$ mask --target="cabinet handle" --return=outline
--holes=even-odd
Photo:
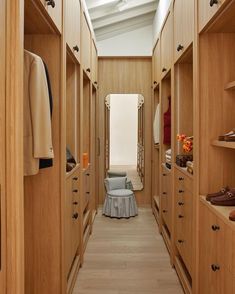
[[[78,202],[76,201],[72,203],[74,204],[72,205],[78,205]]]
[[[185,179],[183,177],[179,177],[179,181],[183,181]]]
[[[185,242],[182,240],[178,240],[178,244],[179,243],[181,244]]]
[[[181,193],[184,193],[184,190],[180,190],[177,192]]]
[[[78,180],[78,177],[74,177],[73,180],[76,181]]]
[[[178,52],[182,50],[183,50],[184,46],[180,44],[179,44],[177,48],[177,50]]]
[[[78,189],[74,189],[73,191],[74,193],[78,193]]]
[[[88,174],[87,172],[86,176],[90,176],[89,172]]]
[[[154,85],[158,84],[156,83],[158,82],[154,81]]]
[[[86,194],[90,194],[90,192],[86,192]]]
[[[211,268],[214,272],[220,270],[220,266],[216,264],[212,264],[211,267]]]
[[[73,214],[73,219],[78,219],[78,215],[79,217],[78,213],[74,213],[76,214]]]
[[[217,225],[212,225],[212,230],[215,231],[220,230],[220,227]]]
[[[99,83],[96,81],[93,83],[96,85]]]
[[[178,218],[184,218],[184,216],[182,215],[178,215]]]
[[[168,192],[163,192],[163,195],[166,195],[167,193]]]
[[[163,176],[167,176],[164,172],[163,175]]]
[[[77,44],[76,46],[73,47],[73,50],[79,52],[79,48]]]
[[[53,0],[46,0],[48,6],[52,6],[52,8],[55,8],[56,4],[55,6],[55,1]]]
[[[87,68],[86,71],[90,73],[91,72],[90,68]]]
[[[179,207],[180,206],[183,206],[184,204],[184,202],[178,202]]]
[[[168,69],[164,68],[163,67],[162,72],[166,72],[167,70]]]
[[[163,210],[163,213],[167,213],[167,210]]]
[[[210,7],[213,7],[214,4],[218,4],[218,0],[210,0]]]

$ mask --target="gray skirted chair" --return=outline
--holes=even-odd
[[[136,202],[135,196],[132,190],[128,189],[126,189],[127,182],[127,178],[125,177],[115,177],[113,178],[106,178],[105,181],[106,193],[107,191],[106,196],[103,208],[103,214],[110,217],[122,218],[126,218],[133,217],[137,215],[138,215],[138,210]]]
[[[108,170],[107,175],[108,178],[123,177],[127,177],[127,173],[124,171],[120,171]],[[133,190],[133,185],[130,179],[127,178],[126,187],[126,189]]]

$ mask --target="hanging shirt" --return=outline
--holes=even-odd
[[[50,159],[54,157],[52,142],[51,122],[50,107],[48,86],[45,69],[42,59],[38,56],[26,50],[24,52],[24,176],[34,175],[39,172],[39,159]]]
[[[159,144],[160,140],[160,104],[158,104],[156,110],[154,119],[153,128],[154,143],[157,144]]]
[[[171,97],[167,98],[169,99],[169,105],[168,109],[164,114],[164,132],[163,143],[169,145],[171,144]]]

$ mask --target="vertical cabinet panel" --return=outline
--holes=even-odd
[[[193,40],[194,18],[194,1],[192,0],[186,0],[188,1],[180,0],[175,0],[174,5],[174,60],[178,60],[177,59],[188,47],[192,42]]]
[[[154,49],[153,56],[153,82],[154,86],[160,82],[160,76],[161,78],[160,69],[161,65],[160,60],[160,41],[158,41]]]
[[[97,85],[98,78],[97,74],[98,70],[97,71],[98,63],[98,59],[96,46],[95,45],[93,40],[92,42],[92,82]]]
[[[81,28],[80,19],[80,15],[81,11],[80,2],[79,0],[67,0],[66,3],[66,41],[68,45],[78,60],[80,60],[80,50],[81,52],[80,43],[80,26]]]
[[[90,30],[85,16],[83,13],[82,20],[82,65],[84,70],[89,77],[90,77],[91,73],[91,35]]]
[[[173,48],[172,49],[173,43],[173,24],[172,15],[173,14],[169,13],[166,21],[162,31],[161,40],[161,73],[162,77],[164,77],[166,73],[170,70],[172,62],[172,58]]]
[[[62,32],[62,0],[50,0],[52,1],[46,0],[40,0],[44,6],[54,23],[60,32]]]

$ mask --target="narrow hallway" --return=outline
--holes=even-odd
[[[182,289],[175,271],[171,267],[168,253],[163,240],[161,236],[158,232],[157,225],[150,209],[146,208],[139,208],[139,217],[128,219],[124,219],[120,220],[103,217],[100,209],[95,221],[93,234],[91,236],[85,255],[85,262],[79,273],[78,279],[75,286],[73,294],[130,294],[134,293],[151,294],[179,294],[183,293]]]

